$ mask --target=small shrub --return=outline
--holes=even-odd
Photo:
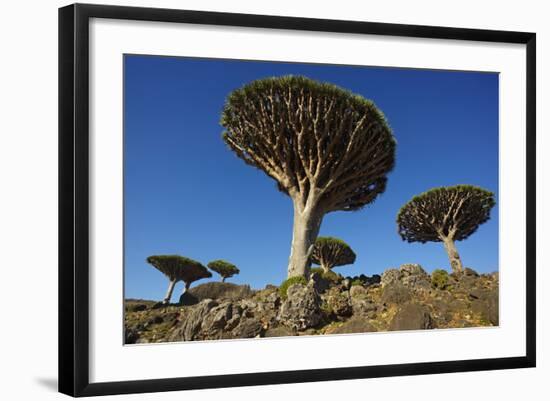
[[[443,290],[447,288],[449,280],[449,275],[447,271],[441,269],[437,269],[432,272],[431,278],[432,286],[435,288]]]
[[[282,298],[285,299],[287,298],[287,292],[288,288],[292,285],[297,284],[307,285],[307,281],[304,277],[300,276],[295,276],[297,277],[291,277],[282,282],[279,288],[279,292]]]
[[[352,288],[354,286],[363,286],[364,283],[363,280],[359,279],[356,279],[352,281],[351,284]]]

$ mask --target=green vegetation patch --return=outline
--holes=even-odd
[[[282,298],[285,299],[287,298],[287,291],[289,287],[295,284],[298,284],[307,285],[307,281],[304,277],[300,276],[294,276],[296,277],[291,277],[287,279],[281,284],[279,288],[279,292]]]
[[[433,287],[438,289],[443,290],[447,288],[449,283],[449,275],[447,271],[441,269],[437,269],[432,272],[431,279],[432,285]]]

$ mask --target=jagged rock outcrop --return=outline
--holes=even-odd
[[[197,339],[197,336],[207,315],[214,307],[218,306],[217,302],[210,299],[206,299],[199,304],[193,309],[188,314],[179,328],[172,334],[171,339],[173,341],[189,341]]]
[[[315,272],[310,275],[310,282],[315,290],[318,294],[322,294],[323,293],[330,288],[332,282],[323,277],[320,273],[316,272]]]
[[[126,300],[124,341],[128,344],[154,342],[221,340],[225,339],[355,333],[396,330],[416,330],[487,326],[499,325],[498,273],[481,274],[466,268],[463,274],[450,274],[440,270],[431,276],[420,265],[406,264],[397,269],[389,269],[380,276],[360,276],[344,278],[335,274],[327,279],[313,274],[307,285],[299,284],[291,285],[283,296],[279,287],[270,286],[254,292],[247,286],[239,286],[229,283],[207,283],[188,292],[198,301],[187,305],[168,305],[142,300]],[[200,299],[208,294],[217,298]]]
[[[393,282],[385,286],[382,291],[381,301],[386,304],[390,303],[399,304],[403,304],[411,300],[413,296],[410,289],[400,282]]]
[[[295,330],[304,330],[317,325],[321,322],[322,316],[320,307],[321,299],[311,284],[306,286],[299,284],[294,284],[289,287],[287,291],[287,298],[282,304],[277,318],[279,322],[288,327]]]
[[[399,283],[405,286],[416,290],[423,289],[429,289],[431,286],[431,281],[430,277],[420,265],[416,264],[402,264],[399,269],[389,269],[385,271],[381,277],[381,282],[383,287],[397,283]]]
[[[401,307],[393,318],[389,326],[389,330],[412,330],[429,329],[434,328],[434,323],[427,307],[416,303],[409,303]]]
[[[198,285],[185,292],[180,298],[180,304],[187,306],[196,304],[206,299],[221,300],[231,301],[244,299],[252,296],[254,292],[249,285],[238,285],[233,283],[219,282],[209,282],[204,284]]]
[[[337,319],[348,317],[352,315],[352,307],[351,298],[349,292],[344,288],[337,287],[333,287],[326,293],[322,297],[322,299],[326,305],[327,311],[333,315]]]

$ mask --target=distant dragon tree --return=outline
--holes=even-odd
[[[212,274],[199,262],[189,258],[178,255],[154,255],[148,257],[146,261],[166,276],[169,280],[169,286],[163,302],[165,304],[169,303],[176,283],[182,280],[185,284],[185,292],[189,289],[191,283],[200,279],[212,277]]]
[[[409,202],[402,207],[397,216],[398,231],[403,240],[410,242],[419,242],[424,243],[429,241],[442,242],[448,255],[453,273],[459,273],[463,271],[463,265],[454,242],[466,239],[477,230],[480,225],[489,220],[491,210],[495,204],[494,194],[484,189],[469,185],[459,185],[454,186],[435,188],[412,198]]]
[[[237,266],[227,261],[223,260],[215,260],[208,263],[207,266],[209,269],[219,274],[223,283],[226,279],[240,273],[240,271]]]
[[[288,76],[254,81],[228,95],[220,122],[225,129],[223,140],[244,162],[261,170],[277,182],[278,189],[292,198],[294,209],[293,235],[288,266],[288,277],[308,277],[313,249],[324,215],[334,211],[355,211],[374,201],[386,189],[387,175],[394,167],[396,143],[384,116],[373,102],[331,84],[317,82],[304,77]]]
[[[331,269],[337,266],[341,266],[355,263],[356,255],[349,245],[347,243],[340,239],[332,237],[318,237],[315,243],[312,254],[311,259],[313,263],[320,265],[325,273],[329,273]]]

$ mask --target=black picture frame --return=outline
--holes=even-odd
[[[535,229],[536,219],[535,190],[536,52],[536,33],[347,21],[195,11],[98,5],[74,4],[59,9],[59,391],[72,396],[87,396],[228,387],[351,379],[534,367],[536,363],[535,266]],[[270,372],[114,382],[90,383],[89,378],[89,220],[89,115],[89,81],[88,77],[89,45],[89,22],[91,18],[151,21],[262,28],[395,36],[524,44],[526,48],[526,150],[527,154],[526,275],[526,355],[516,357],[356,367]]]

